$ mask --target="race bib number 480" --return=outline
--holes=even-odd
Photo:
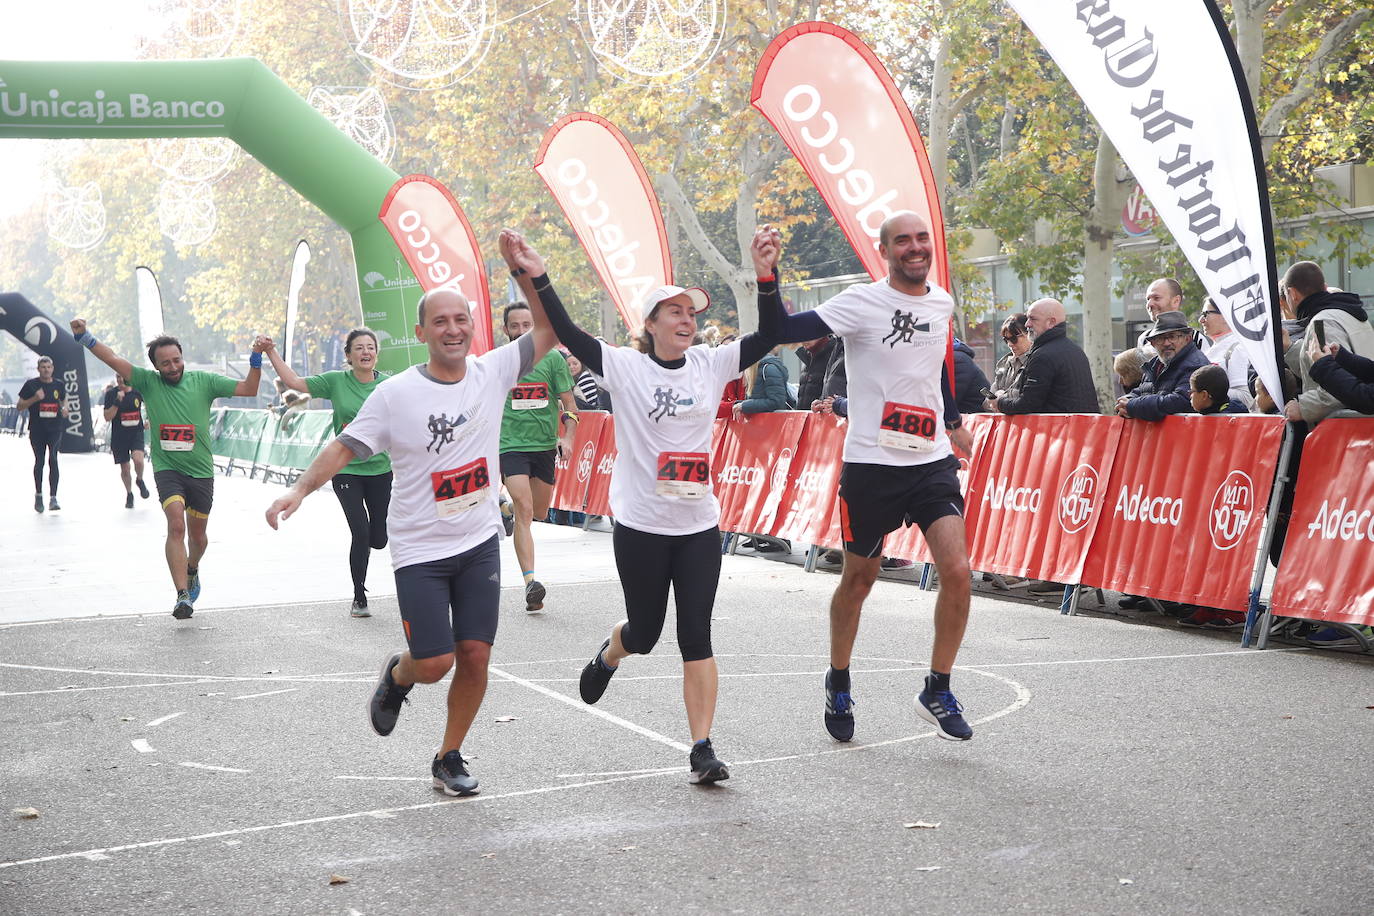
[[[196,430],[194,425],[183,425],[161,424],[159,428],[159,438],[162,450],[180,452],[193,450],[196,437]]]
[[[516,410],[527,410],[538,409],[547,407],[549,402],[547,385],[543,383],[518,385],[511,389],[511,407]]]
[[[884,405],[877,441],[879,445],[919,452],[928,452],[934,449],[937,424],[936,414],[927,408],[890,402]]]
[[[456,469],[431,472],[436,511],[439,518],[448,518],[470,510],[479,505],[489,497],[490,478],[485,458],[479,458]]]
[[[710,476],[709,459],[707,453],[674,453],[664,452],[659,455],[655,492],[660,495],[667,495],[695,499],[704,497],[710,490]]]

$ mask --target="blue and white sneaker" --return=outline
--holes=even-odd
[[[1327,626],[1307,637],[1306,642],[1310,645],[1322,648],[1349,647],[1355,647],[1360,645],[1360,640],[1351,630],[1343,627]],[[1363,630],[1366,635],[1370,635],[1370,628],[1366,627]]]
[[[449,796],[471,796],[479,793],[479,781],[471,776],[466,768],[467,762],[457,749],[444,754],[442,758],[436,755],[432,763],[433,787]]]
[[[197,570],[193,572],[188,569],[187,590],[189,594],[190,600],[193,604],[197,600],[201,592],[201,582]]]
[[[846,742],[851,741],[854,733],[854,718],[852,709],[855,704],[850,692],[838,692],[833,690],[831,686],[830,672],[828,669],[825,678],[825,706],[824,723],[829,734],[837,741]]]
[[[915,698],[915,707],[919,716],[936,727],[937,733],[940,737],[950,740],[964,741],[972,738],[973,732],[962,715],[963,709],[950,690],[931,691],[929,676],[927,677],[925,687]]]

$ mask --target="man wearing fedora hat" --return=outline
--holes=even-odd
[[[1122,417],[1158,421],[1171,414],[1192,412],[1189,381],[1193,371],[1210,363],[1194,342],[1194,333],[1182,311],[1167,311],[1161,313],[1145,335],[1146,342],[1155,348],[1158,354],[1144,365],[1141,384],[1117,401],[1117,414]]]

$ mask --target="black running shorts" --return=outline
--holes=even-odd
[[[502,477],[525,476],[536,478],[550,485],[555,484],[555,449],[535,452],[512,451],[500,453],[500,466]]]
[[[879,556],[886,535],[905,524],[917,524],[924,533],[937,519],[948,516],[964,516],[964,503],[956,471],[959,466],[957,458],[948,456],[938,461],[917,466],[893,466],[853,463],[843,464],[839,488],[842,534],[847,552],[870,558]]]
[[[457,642],[470,639],[493,644],[497,629],[500,597],[500,565],[499,538],[494,534],[490,539],[458,555],[399,568],[394,571],[399,607],[410,652],[413,658],[430,658],[452,653]]]
[[[132,452],[145,452],[145,443],[142,430],[138,430],[135,434],[129,435],[116,434],[111,437],[110,444],[114,463],[123,464],[130,461]]]
[[[153,474],[160,503],[164,508],[175,499],[183,502],[188,515],[208,517],[212,507],[214,483],[213,478],[195,478],[175,470],[158,470]]]

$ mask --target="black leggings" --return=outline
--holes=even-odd
[[[710,624],[721,566],[720,531],[715,528],[689,535],[674,536],[641,532],[616,522],[613,534],[613,548],[625,598],[628,621],[619,634],[624,648],[631,653],[648,655],[660,637],[666,616],[669,586],[673,588],[677,612],[677,640],[684,662],[712,658]]]
[[[49,483],[49,491],[52,496],[56,495],[59,481],[58,448],[62,434],[60,428],[53,432],[49,433],[30,430],[31,447],[34,453],[34,465],[33,472],[36,494],[42,491],[43,470],[45,451],[47,454],[47,460]]]
[[[370,551],[386,547],[388,542],[386,523],[392,484],[392,472],[377,475],[336,474],[333,479],[333,488],[345,515],[351,534],[349,562],[356,598],[363,598]]]

